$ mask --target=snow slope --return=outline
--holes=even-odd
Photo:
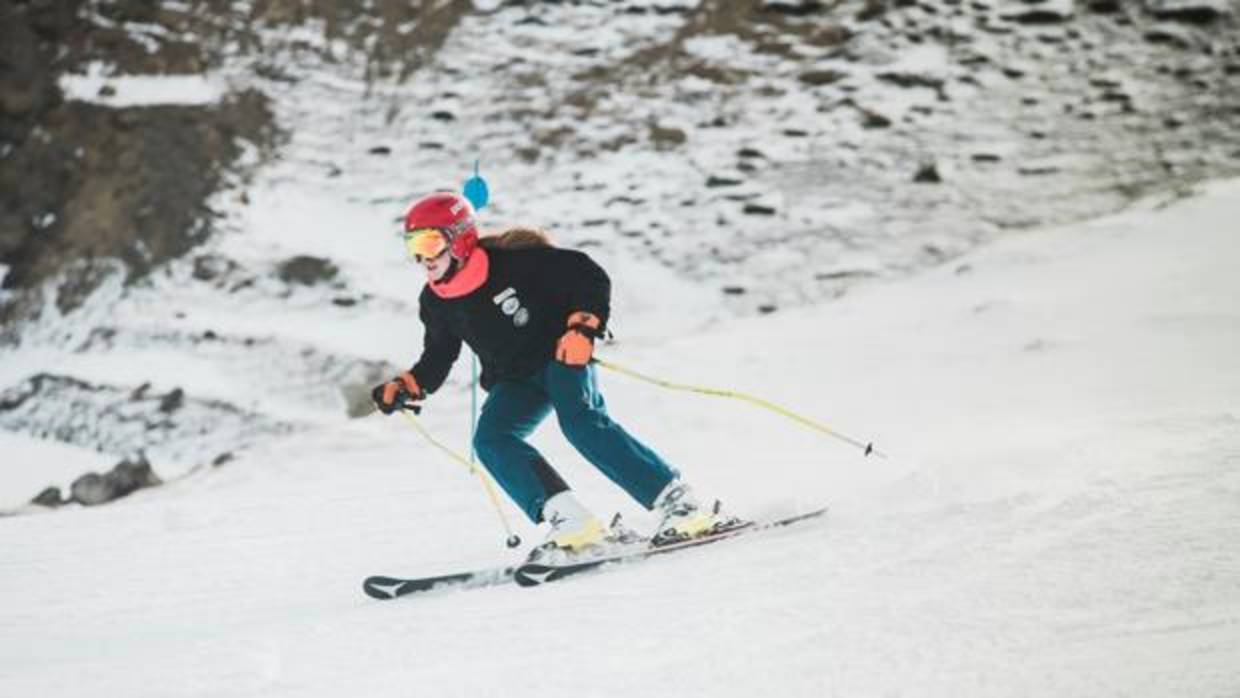
[[[1113,218],[1003,240],[956,263],[900,282],[868,286],[832,304],[728,323],[663,341],[637,341],[602,350],[607,359],[664,377],[760,394],[876,444],[892,458],[867,460],[846,446],[747,405],[667,392],[611,374],[603,381],[615,415],[739,513],[758,516],[830,501],[834,511],[823,523],[538,589],[500,588],[381,603],[362,597],[359,580],[368,573],[428,574],[512,559],[480,487],[399,421],[378,416],[348,422],[310,414],[314,427],[246,451],[234,462],[103,507],[0,519],[0,696],[319,696],[364,695],[1215,696],[1240,696],[1240,365],[1239,180],[1204,186],[1193,199],[1152,202]],[[597,509],[622,509],[636,525],[650,522],[572,455],[550,426],[535,439]],[[451,390],[433,399],[424,422],[442,438],[463,443],[465,391]],[[639,270],[625,268],[617,298],[628,324],[674,327],[669,317],[635,311],[623,287],[644,282]],[[392,318],[350,318],[341,345]],[[675,292],[675,280],[658,277],[659,289]],[[263,321],[262,307],[237,323]]]

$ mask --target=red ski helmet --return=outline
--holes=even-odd
[[[447,242],[452,257],[463,262],[477,246],[478,234],[473,206],[462,196],[449,192],[438,192],[420,198],[413,202],[405,214],[404,228],[407,244],[420,236],[433,231],[441,234]]]

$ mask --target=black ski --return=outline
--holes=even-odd
[[[536,586],[607,566],[633,563],[659,555],[685,550],[736,538],[750,533],[784,527],[824,515],[828,510],[824,508],[781,519],[758,523],[752,523],[717,534],[695,538],[686,541],[625,551],[615,554],[559,565],[528,563],[519,566],[512,575],[519,586]]]
[[[402,578],[383,576],[372,576],[365,579],[363,587],[365,593],[374,599],[387,600],[415,593],[420,593],[451,588],[456,589],[467,589],[498,585],[511,581],[517,568],[512,566],[419,578]]]
[[[707,545],[755,532],[784,527],[824,515],[827,508],[817,510],[777,520],[747,524],[721,533],[660,546],[630,548],[617,553],[559,565],[531,563],[419,578],[403,578],[383,576],[372,576],[365,579],[362,590],[369,596],[383,601],[412,594],[449,589],[468,589],[499,585],[514,581],[521,586],[536,586],[607,566],[628,564],[660,555]]]

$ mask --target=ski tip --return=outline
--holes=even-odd
[[[373,576],[364,580],[363,585],[363,590],[366,595],[372,598],[380,600],[389,600],[398,597],[397,589],[403,581],[398,579],[378,576]]]

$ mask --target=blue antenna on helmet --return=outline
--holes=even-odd
[[[489,203],[489,189],[485,180],[480,176],[479,171],[480,160],[476,160],[475,163],[474,175],[464,183],[463,191],[464,195],[470,202],[476,211],[482,210]]]

